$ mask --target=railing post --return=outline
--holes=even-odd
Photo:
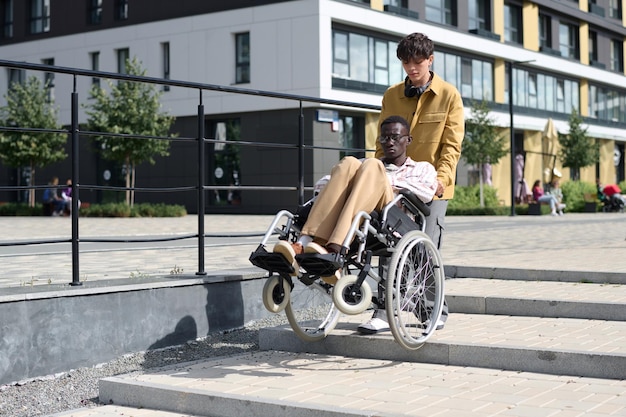
[[[304,205],[304,121],[302,101],[300,101],[299,127],[298,140],[298,150],[299,154],[298,163],[298,178],[299,182],[298,187],[299,205]]]
[[[79,136],[78,113],[78,94],[76,90],[76,75],[74,75],[73,82],[74,80],[73,91],[71,94],[71,138],[72,154],[71,158],[72,164],[71,174],[72,182],[71,218],[72,222],[72,280],[71,285],[76,286],[83,285],[80,281],[79,254],[79,213],[78,209],[79,199]]]
[[[199,90],[199,100],[197,120],[198,138],[198,197],[198,249],[198,270],[195,275],[206,275],[204,250],[205,248],[205,229],[204,224],[205,216],[206,194],[204,189],[205,183],[206,172],[205,163],[205,132],[204,109],[202,101],[202,90]]]

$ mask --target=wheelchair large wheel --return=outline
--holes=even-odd
[[[359,289],[354,288],[359,276],[353,275],[344,275],[336,283],[332,294],[334,303],[341,312],[345,314],[352,315],[359,314],[366,310],[370,305],[372,301],[372,290],[368,283],[364,281]]]
[[[289,301],[286,306],[285,312],[289,322],[295,334],[304,341],[311,342],[319,341],[323,339],[333,330],[336,325],[341,313],[334,305],[332,298],[332,286],[318,279],[309,285],[306,285],[294,277],[294,287],[289,297]]]
[[[287,280],[276,275],[273,275],[266,280],[263,289],[263,304],[267,310],[273,313],[278,313],[284,310],[289,301],[290,291],[290,284]]]
[[[444,281],[445,277],[443,265],[440,254],[433,242],[425,233],[418,231],[410,231],[403,236],[398,243],[390,260],[385,289],[385,304],[390,328],[395,339],[400,345],[407,349],[412,350],[420,348],[434,332],[442,311],[444,300]]]

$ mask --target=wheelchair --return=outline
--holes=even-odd
[[[324,339],[335,327],[342,313],[348,315],[360,314],[373,305],[385,309],[391,331],[396,342],[406,349],[413,350],[420,348],[434,332],[442,311],[444,300],[444,268],[438,248],[425,233],[425,218],[429,213],[429,207],[408,190],[402,191],[379,212],[368,213],[361,211],[354,218],[343,245],[348,252],[333,254],[306,253],[295,256],[300,267],[298,271],[280,254],[265,249],[273,236],[291,242],[297,241],[314,199],[299,207],[295,214],[285,209],[277,213],[259,245],[249,258],[252,264],[269,272],[262,295],[264,307],[273,314],[285,311],[287,319],[295,334],[304,341],[312,342]],[[321,277],[332,275],[341,269],[341,278],[332,286]],[[375,297],[366,277],[377,283],[378,290]]]

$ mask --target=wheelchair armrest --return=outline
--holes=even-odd
[[[407,189],[401,189],[399,193],[405,197],[423,213],[426,217],[430,215],[430,207],[416,196],[413,192]]]

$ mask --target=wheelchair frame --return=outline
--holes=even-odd
[[[379,213],[369,214],[361,210],[355,217],[342,246],[350,248],[346,253],[330,254],[307,253],[295,256],[301,269],[296,271],[281,254],[269,252],[264,248],[275,233],[280,240],[297,241],[304,221],[301,214],[282,210],[277,213],[259,245],[249,258],[253,264],[270,272],[263,290],[263,304],[270,312],[278,313],[284,310],[290,324],[297,336],[306,341],[319,341],[326,337],[335,327],[342,313],[350,315],[360,314],[374,303],[380,308],[385,308],[390,328],[395,340],[406,349],[412,350],[421,347],[434,332],[443,307],[445,272],[439,251],[424,231],[429,208],[409,191],[403,190]],[[343,275],[334,286],[325,282],[321,277],[332,275],[338,269],[342,269]],[[368,276],[378,284],[378,294],[375,298],[366,280]],[[378,257],[378,268],[372,266],[372,257]],[[400,205],[415,217],[416,222],[401,209]],[[312,199],[302,207],[313,204]]]

